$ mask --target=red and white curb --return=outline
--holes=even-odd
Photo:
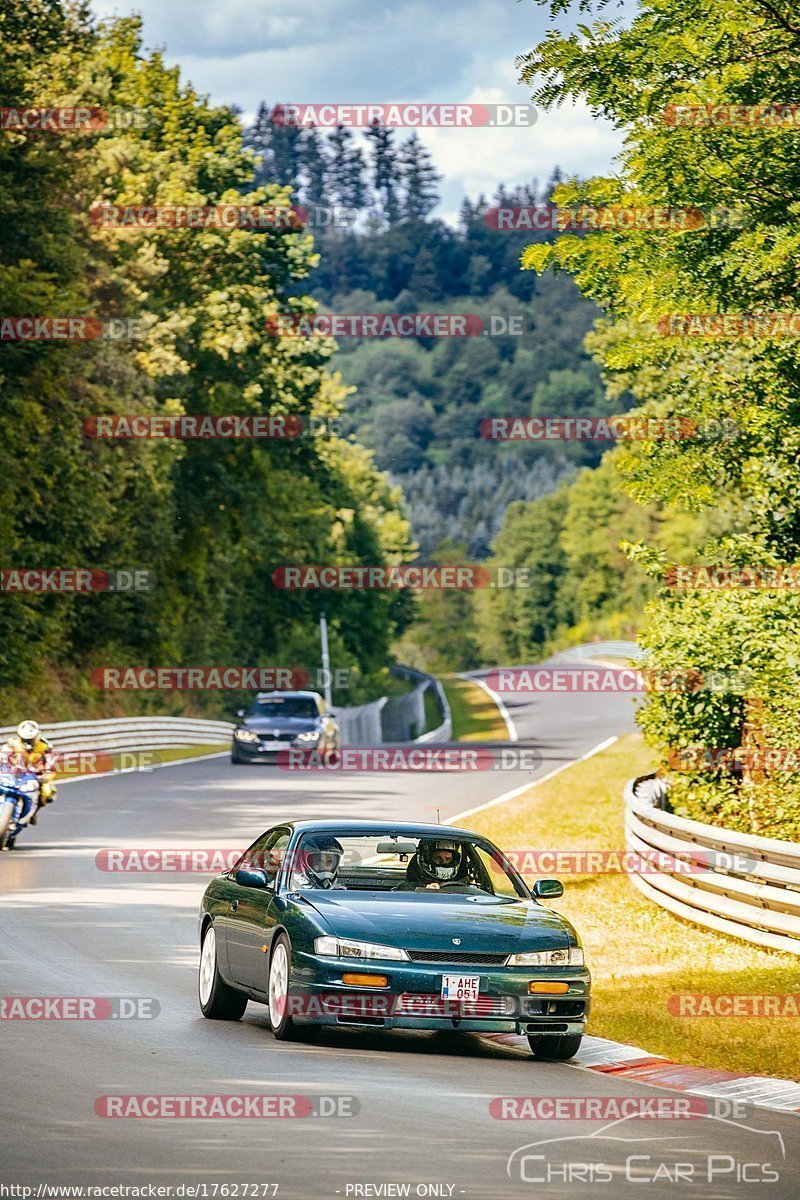
[[[599,1072],[615,1078],[625,1079],[648,1085],[682,1091],[695,1095],[742,1101],[768,1110],[800,1113],[800,1082],[749,1075],[737,1072],[678,1064],[664,1057],[651,1054],[640,1048],[601,1038],[585,1037],[579,1053],[565,1065]],[[528,1048],[527,1039],[511,1034],[490,1035],[492,1040],[501,1040],[517,1049]]]

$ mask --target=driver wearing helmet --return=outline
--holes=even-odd
[[[339,867],[344,851],[337,839],[330,835],[312,835],[303,839],[300,848],[300,856],[301,871],[292,886],[299,888],[317,888],[329,890],[345,890],[344,886],[337,881]]]
[[[33,772],[38,778],[40,787],[39,796],[39,804],[44,805],[51,802],[55,799],[56,788],[53,782],[55,776],[52,760],[52,746],[43,736],[37,722],[25,719],[17,728],[16,735],[9,739],[0,749],[0,760],[14,770],[25,770]],[[36,824],[36,812],[30,819],[30,824]]]
[[[407,872],[407,885],[419,888],[438,890],[463,879],[465,863],[462,849],[458,842],[450,839],[427,839],[420,841],[416,854],[409,864]]]

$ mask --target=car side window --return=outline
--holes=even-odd
[[[250,846],[233,866],[231,873],[241,868],[265,870],[272,879],[278,870],[270,871],[268,864],[272,850],[280,838],[284,843],[288,842],[289,832],[283,828],[278,827],[267,831]]]
[[[274,882],[279,873],[291,836],[288,831],[280,831],[278,837],[266,851],[263,867],[267,874],[270,882]]]

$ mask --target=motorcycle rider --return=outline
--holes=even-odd
[[[39,724],[32,720],[24,720],[17,727],[16,734],[0,747],[0,760],[12,770],[30,771],[36,775],[39,782],[39,806],[45,806],[56,798],[55,775],[53,768],[53,749],[51,744],[42,734]],[[28,824],[37,824],[37,812],[35,811]],[[22,819],[26,816],[30,806],[29,801],[26,808],[21,815]]]

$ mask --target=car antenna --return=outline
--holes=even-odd
[[[437,823],[439,824],[441,823],[440,816],[440,810],[437,806],[436,810],[437,814]]]

